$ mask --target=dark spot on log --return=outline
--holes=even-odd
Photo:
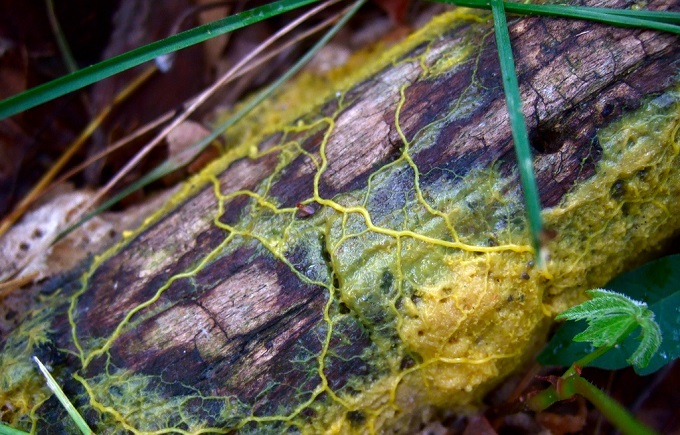
[[[67,354],[58,349],[52,337],[50,337],[49,341],[43,342],[38,345],[33,347],[32,354],[38,358],[44,365],[55,366],[62,364],[67,359]]]
[[[319,238],[320,244],[322,248],[321,253],[323,259],[327,264],[330,268],[331,258],[330,253],[327,246],[325,234],[320,234]]]
[[[366,421],[366,417],[364,412],[359,410],[356,410],[352,411],[348,411],[346,415],[352,427],[358,427],[364,425],[365,421]]]
[[[81,264],[65,273],[49,278],[41,288],[39,293],[46,295],[53,293],[59,289],[63,289],[63,295],[69,295],[80,287],[80,283],[79,279],[85,271],[89,268],[92,261],[92,255],[90,255]]]
[[[383,294],[389,294],[392,286],[393,280],[393,276],[391,272],[387,269],[385,269],[382,274],[380,286],[380,288]]]
[[[307,155],[299,155],[279,173],[279,177],[270,189],[269,194],[278,201],[281,207],[290,207],[294,206],[299,202],[313,195],[314,178],[316,174],[316,167]],[[319,144],[323,137],[323,132],[319,131],[306,141],[303,146],[308,151],[316,154]]]
[[[532,130],[529,136],[531,145],[535,149],[537,153],[544,154],[553,154],[560,151],[565,142],[565,136],[561,130],[552,125],[542,125],[540,124]]]
[[[641,180],[644,181],[646,180],[648,173],[648,168],[644,168],[636,172],[636,177]]]
[[[17,316],[18,312],[14,310],[10,309],[9,309],[5,315],[5,320],[11,321],[12,320]]]
[[[631,212],[631,206],[628,202],[624,202],[621,207],[621,212],[623,216],[629,216]]]
[[[622,179],[617,179],[612,185],[610,189],[610,195],[613,199],[618,200],[622,198],[625,193],[625,183]]]
[[[609,119],[614,113],[616,108],[616,104],[612,101],[608,101],[604,106],[600,112],[600,114],[604,120]]]
[[[238,196],[226,202],[224,206],[224,213],[219,217],[219,221],[227,225],[234,225],[238,223],[242,215],[243,210],[249,202],[252,202],[252,198],[244,195],[242,196]]]
[[[286,291],[278,291],[276,299],[282,316],[291,316],[290,307],[295,307],[305,305],[310,305],[306,308],[318,309],[319,305],[326,299],[324,288],[316,285],[308,284],[301,282],[296,274],[284,263],[269,257],[264,257],[262,270],[274,270],[277,277],[277,286]]]
[[[214,288],[228,277],[230,277],[247,267],[255,267],[262,263],[262,258],[252,258],[256,255],[253,247],[243,246],[237,249],[231,254],[220,257],[205,267],[193,277],[192,281],[195,286],[194,291],[196,296],[200,296],[205,292]],[[189,285],[189,280],[179,280],[175,282],[185,282]],[[178,302],[182,299],[176,299]]]
[[[466,125],[479,123],[486,107],[482,107],[465,119],[445,126],[440,131],[435,144],[417,153],[413,158],[421,173],[427,173],[431,171],[433,180],[443,175],[450,179],[456,179],[465,175],[477,164],[482,165],[497,158],[497,150],[491,150],[471,143],[471,146],[463,145],[458,141]],[[423,179],[429,181],[430,176]]]
[[[400,365],[400,369],[403,370],[410,368],[415,366],[417,362],[414,359],[411,355],[405,355],[402,359]]]

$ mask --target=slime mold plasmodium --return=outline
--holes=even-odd
[[[503,99],[490,96],[501,87],[497,77],[480,67],[495,54],[481,49],[489,34],[489,26],[469,27],[481,17],[458,11],[446,16],[365,70],[380,77],[356,88],[334,84],[316,106],[293,111],[274,126],[266,111],[257,111],[233,132],[230,141],[239,144],[194,179],[164,208],[118,244],[73,273],[76,278],[43,289],[44,301],[4,342],[0,360],[0,419],[18,427],[39,432],[70,429],[68,419],[43,386],[29,359],[35,353],[54,367],[54,374],[97,433],[296,433],[364,433],[413,430],[433,410],[466,410],[476,406],[486,392],[523,363],[542,345],[553,315],[583,299],[583,291],[599,286],[656,250],[680,228],[680,91],[672,79],[637,109],[604,123],[584,154],[571,155],[569,149],[537,159],[538,176],[563,177],[560,160],[576,159],[578,169],[568,192],[543,212],[546,224],[556,235],[547,245],[551,258],[546,272],[534,269],[521,198],[509,142],[499,151],[482,132],[485,123],[508,136]],[[310,94],[310,82],[330,86],[324,79],[306,77],[267,108],[280,116],[278,109]],[[445,77],[443,84],[429,89],[425,103],[415,97],[422,85]],[[547,94],[533,108],[547,118],[553,109]],[[370,103],[381,98],[394,101],[387,112]],[[370,130],[352,131],[368,118]],[[456,43],[445,43],[446,30]],[[264,121],[268,131],[255,134]]]

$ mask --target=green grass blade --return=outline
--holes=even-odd
[[[0,422],[0,435],[29,435],[28,433],[8,426]]]
[[[544,5],[547,12],[557,8],[559,14],[560,8],[566,7],[571,10],[581,13],[590,12],[601,12],[625,17],[648,20],[662,23],[666,23],[680,25],[680,13],[671,11],[656,11],[640,10],[605,8],[597,7],[575,6],[563,5],[565,6],[553,5]],[[523,6],[533,6],[527,5],[517,4],[518,8],[514,8],[515,3],[512,3],[513,9],[522,10],[530,10],[535,8],[529,7],[528,9]]]
[[[211,38],[249,25],[317,1],[319,0],[282,0],[258,7],[211,23],[206,24],[141,47],[59,78],[6,99],[0,102],[0,120],[21,112],[94,83],[108,77],[154,59],[159,56],[167,54],[207,40]]]
[[[656,14],[652,11],[641,11],[606,8],[571,6],[543,5],[509,3],[508,11],[515,13],[571,18],[587,20],[623,27],[643,28],[680,34],[680,13],[674,12],[661,12]]]
[[[55,13],[53,0],[46,0],[46,5],[49,19],[58,47],[68,71],[71,73],[77,71],[78,67],[69,46]]]
[[[572,18],[593,21],[623,27],[644,28],[680,34],[680,13],[668,11],[651,11],[575,6],[571,6],[524,4],[512,2],[504,2],[505,12],[518,14]],[[432,0],[438,2],[473,8],[491,9],[490,0]]]
[[[211,134],[191,146],[194,150],[195,156],[204,149],[214,140],[242,118],[268,97],[285,82],[298,72],[328,43],[367,0],[357,0],[351,8],[314,45],[311,49],[280,77],[264,89],[253,98],[238,112],[212,130]],[[168,160],[155,168],[144,176],[106,201],[96,209],[82,218],[76,223],[68,228],[58,235],[57,240],[64,237],[76,228],[116,203],[133,192],[180,168],[180,165]]]
[[[540,201],[534,171],[527,130],[523,114],[518,82],[516,74],[505,13],[502,0],[491,0],[495,34],[500,62],[502,79],[504,88],[514,144],[519,169],[519,173],[525,200],[525,206],[528,218],[532,242],[535,252],[538,267],[544,267],[540,249],[540,235],[542,231],[542,222]]]
[[[48,386],[56,396],[69,415],[76,425],[84,435],[89,435],[94,433],[89,427],[59,386],[47,369],[37,357],[33,355],[33,360],[38,366],[41,372],[46,379]]]

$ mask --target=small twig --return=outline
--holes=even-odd
[[[100,159],[119,149],[171,119],[178,112],[174,110],[165,113],[136,130],[132,133],[117,141],[106,149],[92,156],[87,160],[64,174],[53,182],[39,197],[50,191],[58,185]],[[238,71],[227,83],[239,78],[256,69],[274,57],[278,55],[299,42],[327,27],[338,18],[334,16],[300,34],[273,50],[255,59],[246,66]]]
[[[14,279],[0,283],[0,302],[14,291],[31,282],[38,276],[38,272],[34,272],[28,275]]]

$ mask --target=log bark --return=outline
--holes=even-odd
[[[585,22],[537,18],[518,19],[510,25],[525,113],[535,153],[534,163],[547,222],[557,235],[549,244],[552,259],[546,273],[532,268],[492,27],[478,15],[459,13],[350,89],[339,91],[320,107],[255,143],[246,144],[190,183],[165,210],[112,249],[64,277],[42,287],[45,304],[3,341],[2,372],[14,368],[12,379],[2,378],[6,404],[1,418],[20,426],[35,425],[39,433],[67,430],[69,422],[54,399],[49,399],[26,358],[35,353],[51,365],[66,391],[98,433],[150,432],[154,430],[280,432],[413,430],[426,410],[470,406],[539,347],[553,314],[581,298],[583,290],[601,285],[657,248],[678,229],[677,137],[672,135],[678,104],[676,77],[680,46],[676,36],[642,30],[620,29]],[[646,111],[650,117],[642,123],[621,117]],[[662,9],[671,2],[658,1],[649,4]],[[661,134],[657,149],[647,143]],[[31,397],[27,405],[19,405],[19,397]],[[624,135],[630,144],[616,146]]]

